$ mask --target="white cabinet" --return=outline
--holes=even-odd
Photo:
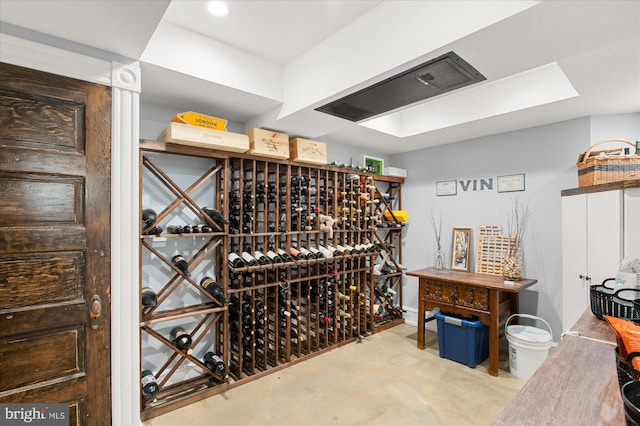
[[[600,192],[580,193],[562,196],[562,253],[563,275],[562,328],[567,331],[590,305],[589,296],[589,285],[601,283],[604,279],[616,276],[623,254],[625,214],[624,201],[624,190],[619,189]]]
[[[624,255],[627,256],[640,257],[640,188],[629,188],[624,190],[624,218],[625,216],[624,226],[625,232],[624,237]]]

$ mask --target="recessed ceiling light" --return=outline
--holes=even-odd
[[[222,16],[226,16],[228,13],[228,8],[226,4],[224,2],[220,1],[211,1],[208,6],[208,10],[212,15],[222,17]]]

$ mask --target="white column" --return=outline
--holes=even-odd
[[[139,151],[139,111],[140,71],[139,64],[125,65],[114,62],[112,69],[112,212],[112,320],[111,325],[112,379],[112,425],[133,425],[140,424],[140,390],[139,379],[140,375],[139,312],[139,269]]]

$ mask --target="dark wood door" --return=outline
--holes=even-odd
[[[69,403],[70,424],[106,425],[111,423],[110,348],[110,157],[111,101],[110,88],[94,84],[0,63],[0,403]],[[101,303],[101,314],[92,325],[90,306],[97,310]]]

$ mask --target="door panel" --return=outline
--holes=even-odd
[[[589,305],[589,284],[586,279],[581,279],[580,275],[587,275],[587,216],[586,212],[587,200],[585,193],[571,196],[562,197],[562,267],[563,271],[562,292],[562,324],[563,330],[569,329],[577,320]]]
[[[606,278],[614,278],[618,271],[622,257],[622,194],[620,190],[615,190],[587,194],[587,217],[588,221],[587,230],[587,270],[592,284],[601,284]]]
[[[109,88],[103,86],[0,63],[0,193],[3,199],[0,205],[0,375],[0,402],[45,403],[69,403],[70,424],[110,425],[110,157],[111,101]],[[96,329],[89,327],[89,303],[95,294],[101,299],[102,315]]]

